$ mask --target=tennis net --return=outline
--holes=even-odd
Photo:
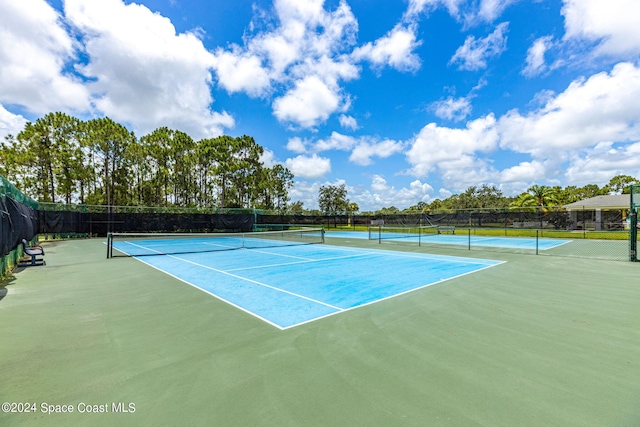
[[[378,226],[376,227],[369,227],[369,240],[392,240],[409,238],[407,239],[419,239],[423,236],[435,235],[439,234],[439,230],[438,226],[417,226],[413,227],[401,226]]]
[[[319,228],[315,229],[309,229],[261,232],[233,233],[110,233],[107,238],[107,258],[129,256],[169,255],[244,249],[254,249],[298,245],[324,243],[324,229]]]

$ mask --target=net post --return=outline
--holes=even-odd
[[[382,240],[381,234],[382,232],[382,226],[379,225],[378,228],[378,239],[380,245]]]
[[[321,243],[325,244],[325,230],[323,225],[321,228]]]
[[[419,248],[421,245],[421,241],[422,229],[419,225],[418,230],[418,238]]]
[[[468,250],[471,250],[471,227],[469,227],[468,230]]]
[[[539,230],[536,229],[536,255],[539,255]]]
[[[111,258],[112,254],[111,250],[112,246],[112,235],[113,234],[109,233],[107,235],[107,259]]]
[[[630,250],[630,262],[638,262],[638,250],[637,246],[638,236],[638,226],[637,209],[632,209],[629,216],[630,226],[629,234]]]
[[[629,237],[629,258],[631,262],[636,262],[640,261],[638,258],[638,211],[640,208],[640,184],[632,184],[629,189],[630,199],[630,208],[628,220],[630,224]]]

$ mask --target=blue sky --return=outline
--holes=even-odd
[[[517,195],[532,185],[604,185],[616,174],[640,175],[640,3],[636,0],[293,0],[257,1],[151,0],[134,3],[120,0],[0,1],[0,137],[19,132],[26,123],[53,111],[63,111],[83,119],[108,116],[142,135],[162,125],[185,131],[196,139],[221,135],[252,135],[265,149],[264,163],[286,165],[296,176],[290,199],[315,209],[320,185],[346,183],[350,199],[364,211],[393,206],[401,208],[450,196],[473,185],[494,184],[507,195]]]

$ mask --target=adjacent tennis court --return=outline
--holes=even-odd
[[[423,234],[419,235],[411,233],[390,231],[378,233],[378,229],[370,232],[361,232],[357,231],[349,232],[332,232],[328,234],[331,237],[365,239],[387,241],[399,241],[418,244],[418,243],[431,244],[465,246],[469,245],[474,246],[481,246],[491,248],[506,248],[528,250],[546,250],[555,248],[571,242],[570,240],[556,239],[517,237],[482,236],[478,235],[468,234],[465,229],[461,234]]]
[[[322,229],[288,232],[270,232],[212,236],[148,235],[118,235],[110,246],[111,250],[135,257],[141,261],[277,327],[285,329],[346,311],[500,264],[502,261],[352,248],[312,244],[322,242]]]

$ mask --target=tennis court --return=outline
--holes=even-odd
[[[123,235],[113,242],[113,249],[136,258],[149,265],[236,307],[280,329],[285,329],[353,309],[503,263],[498,261],[457,257],[350,248],[313,244],[321,241],[321,230],[309,230],[302,232],[270,232],[217,236],[186,236],[172,235],[162,238],[152,235]]]
[[[417,235],[398,233],[386,233],[378,234],[377,230],[370,232],[361,232],[357,231],[349,232],[342,232],[338,231],[328,233],[329,237],[378,240],[399,241],[418,244],[418,243],[431,244],[465,246],[482,246],[492,248],[506,248],[526,250],[546,250],[556,248],[571,242],[572,240],[518,237],[507,237],[485,236],[467,234],[467,229],[461,232],[465,234],[427,234]]]
[[[44,242],[48,265],[17,272],[15,280],[0,288],[0,338],[4,368],[0,372],[0,394],[6,402],[37,403],[37,413],[0,413],[0,426],[179,425],[324,426],[328,425],[379,426],[636,426],[640,420],[640,314],[637,263],[535,256],[509,252],[469,252],[470,257],[491,258],[506,262],[424,288],[282,330],[146,264],[162,258],[185,269],[189,263],[164,255],[106,259],[103,238]],[[273,262],[272,253],[309,257],[313,249],[331,248],[328,244],[252,250],[242,249],[205,254],[226,261],[210,265],[232,274],[250,271],[271,273],[262,263]],[[461,254],[453,248],[398,245],[400,263],[420,264],[438,256]],[[381,278],[412,279],[399,265],[385,265],[397,259],[383,250],[369,265]],[[377,253],[382,246],[373,240],[331,239],[347,255]],[[288,259],[294,265],[276,267],[282,273],[295,267],[297,280],[313,274],[312,265],[328,267],[339,260],[323,263],[319,258],[340,253],[330,252],[311,261]],[[74,413],[42,413],[40,405],[72,405]],[[344,258],[347,276],[361,258]],[[88,413],[85,408],[107,404],[108,412]],[[133,403],[136,412],[115,412]],[[240,254],[259,259],[240,262]],[[196,255],[172,254],[183,259]]]

